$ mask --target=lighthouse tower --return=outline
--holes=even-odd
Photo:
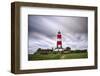
[[[58,49],[58,51],[62,51],[62,36],[60,31],[58,31],[57,36],[57,45],[56,49]]]

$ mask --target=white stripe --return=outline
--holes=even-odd
[[[62,41],[62,39],[57,39],[57,41]]]
[[[61,47],[61,45],[58,45],[58,47]]]

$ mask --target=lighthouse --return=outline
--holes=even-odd
[[[55,48],[59,51],[62,51],[62,35],[60,31],[58,31],[57,36],[57,47]]]

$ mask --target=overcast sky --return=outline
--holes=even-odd
[[[79,17],[63,16],[43,16],[29,15],[28,18],[28,40],[29,38],[28,47],[28,53],[31,54],[35,52],[38,48],[44,48],[42,49],[49,48],[55,48],[56,46],[56,39],[57,41],[56,36],[58,31],[60,30],[62,34],[62,42],[63,48],[68,47],[72,47],[70,48],[74,50],[77,49],[87,49],[88,47],[88,18],[86,17]]]

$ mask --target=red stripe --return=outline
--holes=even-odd
[[[62,45],[62,42],[61,41],[57,41],[57,45]]]
[[[61,34],[59,34],[58,33],[57,38],[61,38]]]

